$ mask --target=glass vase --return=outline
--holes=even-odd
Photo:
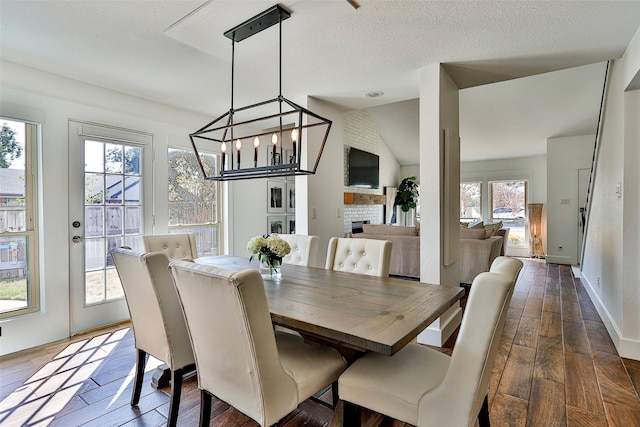
[[[281,270],[281,265],[280,261],[276,260],[263,260],[260,264],[260,272],[262,276],[263,280],[277,280],[281,279],[282,275]]]

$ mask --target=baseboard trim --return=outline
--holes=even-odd
[[[575,261],[572,257],[566,256],[555,256],[549,255],[547,254],[546,258],[546,262],[549,263],[556,264],[571,265],[575,263]]]
[[[594,290],[593,286],[586,276],[582,273],[581,281],[605,326],[609,335],[613,342],[620,356],[623,357],[636,360],[640,360],[640,341],[629,339],[624,337],[614,319],[604,305],[598,294]]]
[[[443,314],[440,318],[430,325],[422,332],[418,335],[417,340],[420,343],[435,346],[442,347],[451,336],[457,327],[460,325],[462,316],[462,310],[458,303]]]

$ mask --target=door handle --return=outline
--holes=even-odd
[[[74,243],[80,243],[82,239],[81,236],[76,235],[72,237],[73,244]]]

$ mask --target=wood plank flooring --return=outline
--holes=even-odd
[[[640,427],[640,362],[619,357],[596,311],[579,281],[573,278],[570,267],[525,260],[525,266],[516,287],[492,375],[489,399],[492,426],[593,426]],[[135,360],[132,332],[127,324],[0,358],[0,426],[158,426],[166,424],[169,403],[168,389],[154,390],[151,386],[151,376],[157,361],[150,360],[139,405],[133,409],[129,404]],[[340,425],[340,405],[335,417],[330,409],[308,400],[283,421],[284,427]],[[197,426],[199,411],[199,394],[195,377],[185,380],[178,423],[182,426]],[[257,426],[255,422],[223,402],[213,400],[211,426]],[[363,426],[407,427],[403,423],[364,409]],[[440,351],[450,354],[455,341],[453,337]],[[325,401],[331,399],[328,392],[321,395]]]

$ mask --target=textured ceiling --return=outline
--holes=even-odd
[[[386,1],[360,0],[357,10],[344,0],[322,1],[281,1],[293,16],[283,23],[283,94],[292,100],[309,95],[329,101],[349,109],[370,108],[417,98],[419,69],[430,64],[443,63],[460,88],[464,88],[619,58],[640,24],[640,1]],[[0,1],[0,58],[154,101],[214,116],[229,109],[231,48],[222,32],[272,5],[274,1],[169,1]],[[277,93],[277,31],[275,27],[236,45],[236,106],[271,97]],[[486,116],[470,122],[486,124],[462,137],[470,140],[494,127]],[[506,140],[495,133],[479,140],[500,140],[504,146],[519,144],[514,139]],[[384,97],[364,98],[363,93],[383,90]],[[538,115],[526,110],[523,114],[536,117],[539,129],[546,125]],[[479,111],[472,108],[464,110],[465,116]],[[411,138],[393,135],[404,142]],[[474,98],[482,107],[486,101]],[[520,92],[515,85],[508,90]],[[498,120],[511,120],[506,115]],[[381,128],[382,135],[391,133]]]

